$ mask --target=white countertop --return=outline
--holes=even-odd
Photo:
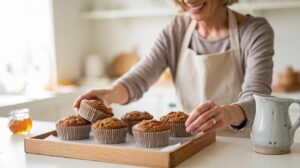
[[[179,165],[178,167],[187,167],[191,168],[195,167],[215,168],[219,167],[226,168],[238,168],[242,167],[251,168],[280,168],[284,167],[293,168],[300,168],[300,140],[299,131],[298,129],[295,142],[292,147],[292,151],[290,154],[282,155],[263,155],[252,152],[252,146],[249,139],[248,139],[217,137],[217,141]],[[23,136],[12,135],[7,126],[7,119],[0,117],[0,168],[63,168],[69,167],[74,168],[81,168],[86,167],[90,168],[109,167],[134,167],[134,166],[115,164],[100,162],[54,157],[30,154],[26,154],[24,151]],[[34,121],[31,135],[35,135],[49,131],[54,130],[54,123],[50,122],[42,122]]]

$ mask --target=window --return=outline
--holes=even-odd
[[[8,0],[0,2],[0,93],[20,93],[37,92],[43,90],[48,85],[54,83],[55,79],[55,65],[52,14],[52,0]]]

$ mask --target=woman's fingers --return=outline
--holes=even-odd
[[[224,125],[223,121],[219,122],[214,125],[208,129],[203,131],[205,133],[212,132],[218,130],[218,129],[223,127]]]
[[[223,127],[224,126],[224,122],[225,121],[221,120],[216,123],[216,124],[209,128],[205,130],[203,130],[205,133],[210,132],[216,131],[218,129]]]
[[[103,102],[106,107],[111,108],[110,104],[108,100],[104,98],[102,98]]]
[[[88,92],[84,94],[76,98],[76,99],[73,104],[74,109],[75,108],[79,108],[80,106],[80,102],[84,99],[90,99],[92,96],[90,92]]]
[[[79,108],[80,108],[80,104],[83,99],[91,100],[92,99],[96,100],[103,101],[104,105],[108,107],[109,109],[110,107],[109,94],[111,93],[107,90],[92,90],[90,91],[89,91],[78,97],[77,98],[74,102],[73,105],[73,109],[76,114],[78,114]]]
[[[81,100],[85,99],[86,96],[84,95],[80,95],[82,96],[77,97],[73,104],[73,108],[77,108],[78,109],[80,105]]]
[[[73,110],[76,115],[78,115],[79,111],[79,109],[75,107],[73,107]]]
[[[84,99],[89,99],[87,100],[92,99],[102,100],[103,99],[99,98],[98,94],[102,94],[97,92],[99,91],[95,90],[90,90],[92,91],[89,91],[86,93],[76,98],[76,99],[73,104],[73,108],[76,109],[78,109],[75,111],[79,111],[78,110],[80,106],[80,102]]]
[[[194,110],[193,110],[191,114],[188,118],[185,123],[186,128],[187,127],[192,123],[203,113],[204,113],[209,110],[215,106],[216,106],[214,102],[212,101],[206,101],[202,103]]]
[[[209,119],[204,123],[197,129],[193,132],[192,133],[194,134],[200,132],[207,132],[209,129],[214,128],[216,129],[221,127],[223,126],[223,122],[221,114],[218,114],[212,117],[214,118],[216,122],[214,124],[212,118]]]
[[[210,119],[214,116],[217,115],[219,109],[218,106],[217,106],[213,107],[213,108],[209,110],[204,113],[203,113],[199,116],[188,126],[187,125],[186,131],[189,132],[193,133],[194,132],[204,124]]]

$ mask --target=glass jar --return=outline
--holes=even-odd
[[[25,108],[21,109],[17,109],[13,110],[9,113],[9,122],[8,126],[10,130],[11,130],[13,134],[24,135],[28,134],[30,131],[32,127],[32,120],[29,113],[29,109]]]

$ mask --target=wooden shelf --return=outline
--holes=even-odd
[[[240,3],[239,3],[232,5],[231,8],[235,10],[242,11],[261,11],[268,10],[285,9],[300,8],[300,1],[293,0],[295,1],[282,1],[258,2]]]
[[[88,20],[101,19],[99,20],[112,19],[120,19],[131,18],[152,17],[173,16],[177,14],[177,11],[173,8],[169,7],[165,7],[163,8],[159,8],[137,9],[124,9],[104,10],[100,10],[85,12],[82,14],[82,18]],[[256,12],[268,10],[285,9],[287,9],[300,8],[300,1],[272,1],[268,2],[251,2],[239,3],[235,4],[230,7],[231,8],[238,11],[251,11]]]
[[[94,11],[83,13],[82,18],[85,19],[118,19],[129,18],[148,17],[168,16],[176,15],[177,14],[176,10],[175,10],[171,8],[150,8],[148,9],[129,9],[109,10],[104,10]]]

